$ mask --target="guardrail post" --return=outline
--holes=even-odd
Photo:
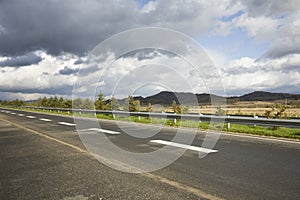
[[[81,110],[80,108],[79,115],[83,114],[81,112]]]
[[[255,117],[255,119],[259,117],[254,114],[253,117],[254,119]],[[254,124],[253,127],[256,127],[256,124]]]
[[[174,119],[174,123],[175,125],[177,121],[175,117]]]
[[[227,130],[231,129],[230,128],[230,124],[229,120],[228,120],[227,125]],[[230,115],[228,115],[228,117],[229,119]]]

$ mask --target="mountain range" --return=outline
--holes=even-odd
[[[175,100],[177,104],[180,104],[178,99],[180,99],[181,104],[188,105],[195,105],[195,102],[201,105],[206,105],[211,103],[211,99],[218,101],[225,101],[225,100],[229,103],[240,101],[265,101],[267,102],[281,100],[300,100],[300,94],[278,93],[274,93],[261,91],[257,91],[240,96],[222,97],[223,96],[212,95],[205,93],[199,94],[195,94],[187,92],[177,92],[163,91],[154,95],[146,97],[139,96],[135,96],[134,99],[140,101],[141,105],[146,105],[149,103],[153,104],[167,105],[171,105],[174,100]],[[118,103],[123,104],[126,99],[120,99]]]

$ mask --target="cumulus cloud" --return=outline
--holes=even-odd
[[[133,36],[107,47],[106,52],[93,63],[86,63],[88,53],[98,44],[112,35],[128,29],[152,26],[175,29],[191,36],[197,40],[206,34],[221,35],[225,39],[237,30],[242,31],[255,42],[267,44],[265,53],[258,58],[241,58],[230,62],[226,65],[226,56],[214,54],[220,59],[216,63],[222,63],[222,72],[226,89],[231,93],[243,93],[254,90],[275,90],[289,92],[300,92],[297,88],[299,84],[300,31],[299,0],[288,0],[284,2],[277,0],[267,0],[263,1],[255,0],[216,0],[206,1],[160,0],[150,1],[141,7],[135,0],[113,0],[109,1],[97,0],[86,1],[82,0],[75,1],[69,0],[63,1],[47,0],[43,1],[31,0],[18,1],[14,0],[2,0],[0,4],[0,92],[2,96],[13,92],[23,92],[29,98],[28,94],[70,94],[77,70],[83,80],[98,85],[99,76],[106,65],[105,60],[112,58],[120,52],[124,53],[113,66],[99,86],[103,92],[109,93],[116,81],[123,77],[119,90],[121,96],[127,95],[131,86],[135,86],[144,81],[150,82],[155,79],[161,84],[167,84],[166,80],[173,83],[173,87],[180,92],[188,89],[179,80],[188,79],[193,83],[191,88],[196,92],[205,91],[204,83],[196,79],[196,72],[190,68],[177,57],[162,50],[146,50],[124,52],[126,48],[135,47],[142,39],[155,37],[154,42],[164,37],[166,42],[159,42],[162,47],[171,46],[183,55],[190,56],[191,51],[174,38],[163,35],[154,35],[150,32],[145,32],[140,39]],[[210,72],[210,65],[203,65],[202,73],[211,78],[213,85],[216,75]],[[169,68],[153,64],[159,64],[175,67],[182,77],[167,72]],[[146,87],[149,93],[163,89],[161,85]],[[82,87],[81,91],[88,91],[88,87]],[[140,69],[131,67],[145,65]],[[215,50],[210,48],[208,54]],[[140,89],[141,94],[147,94]],[[150,79],[144,75],[151,75]]]
[[[69,60],[59,59],[61,58],[50,56],[43,52],[39,52],[44,59],[37,65],[32,65],[25,67],[14,68],[10,67],[2,67],[5,69],[5,73],[0,73],[0,92],[3,94],[15,93],[32,94],[36,93],[47,94],[58,94],[63,95],[72,93],[73,86],[75,78],[74,76],[69,76],[66,79],[66,75],[62,75],[55,73],[61,70],[61,66],[68,66],[72,64],[77,58],[75,57]]]
[[[250,37],[254,38],[255,41],[269,43],[269,47],[265,54],[261,57],[275,58],[284,56],[290,54],[298,54],[300,51],[300,2],[296,0],[289,0],[284,3],[279,0],[272,1],[272,0],[261,1],[255,0],[250,0],[248,1],[244,1],[245,7],[245,13],[232,21],[232,26],[242,28],[247,32]]]
[[[4,59],[6,60],[0,61],[0,67],[18,67],[29,66],[31,65],[40,63],[43,60],[42,57],[41,57],[37,55],[33,52],[20,56],[12,57]]]
[[[254,91],[260,90],[275,91],[281,91],[293,93],[299,93],[300,75],[300,70],[299,66],[300,60],[300,54],[295,54],[273,59],[268,58],[260,59],[256,59],[245,57],[231,62],[228,67],[222,69],[224,80],[224,85],[229,95],[230,94],[237,94]]]

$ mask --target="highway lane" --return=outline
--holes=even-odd
[[[179,159],[171,165],[165,168],[150,174],[163,178],[161,180],[164,184],[176,189],[178,195],[185,193],[193,195],[192,199],[197,199],[196,195],[207,194],[226,199],[299,199],[300,174],[298,169],[300,165],[299,159],[300,151],[300,146],[298,142],[291,143],[274,140],[265,140],[246,137],[238,137],[227,135],[222,135],[215,148],[219,152],[210,154],[203,159],[199,159],[197,152],[189,150]],[[84,148],[75,130],[73,118],[60,116],[20,111],[11,111],[8,113],[0,112],[0,116],[12,122],[51,136],[65,142],[79,147]],[[138,152],[147,152],[155,150],[162,147],[162,145],[150,143],[150,140],[155,139],[170,141],[176,133],[177,129],[171,128],[164,128],[157,134],[149,138],[134,138],[127,135],[112,121],[101,120],[101,128],[122,133],[117,135],[106,134],[114,143],[129,151]],[[126,123],[122,122],[124,126],[134,128],[138,132],[147,129],[155,129],[155,126],[140,125],[135,127],[130,123]],[[204,134],[200,131],[192,145],[196,146],[200,146],[203,140]],[[188,189],[180,189],[176,188],[176,184],[183,185]],[[129,177],[139,177],[139,175],[130,174]],[[139,185],[138,188],[145,189],[144,185]],[[198,193],[193,193],[193,189],[197,189]],[[69,124],[59,124],[59,122],[64,122]],[[128,199],[125,193],[123,199]],[[32,116],[36,118],[29,118],[25,116]],[[189,130],[184,130],[188,134]]]

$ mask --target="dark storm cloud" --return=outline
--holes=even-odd
[[[65,65],[64,69],[59,70],[59,74],[63,75],[67,75],[76,74],[77,73],[79,69],[78,68],[74,69],[70,68],[66,66]]]
[[[38,56],[34,53],[30,53],[20,56],[12,57],[7,59],[3,61],[0,61],[0,67],[18,67],[29,66],[33,64],[37,64],[43,60],[40,56]]]
[[[215,24],[215,14],[220,13],[221,8],[211,4],[207,5],[206,3],[192,1],[188,3],[181,1],[174,2],[175,7],[170,7],[170,1],[158,1],[155,9],[150,12],[144,12],[140,10],[137,1],[133,0],[124,0],[120,1],[116,0],[107,1],[103,0],[66,0],[62,1],[48,0],[24,0],[20,1],[16,0],[0,0],[0,55],[10,56],[21,55],[25,52],[40,49],[44,50],[48,53],[56,56],[64,52],[72,53],[80,56],[84,56],[98,44],[112,35],[128,29],[149,26],[163,27],[173,29],[197,36],[205,32]],[[130,38],[129,44],[135,42],[135,38]]]
[[[0,85],[0,93],[3,92],[18,93],[31,94],[38,93],[54,95],[56,94],[65,95],[72,95],[73,85],[64,85],[62,86],[55,87],[39,88],[26,88],[14,87],[10,88],[6,87],[1,87]]]
[[[133,1],[127,0],[119,1],[116,7],[116,2],[110,1],[102,1],[92,0],[88,1],[82,0],[75,1],[69,0],[62,1],[46,0],[42,1],[38,0],[24,0],[20,1],[14,0],[2,0],[0,3],[0,55],[10,56],[21,55],[30,50],[43,49],[53,55],[58,55],[64,52],[70,52],[78,55],[82,55],[106,38],[115,33],[130,28],[129,23],[134,24],[135,19],[134,14],[138,5]]]
[[[263,57],[268,58],[278,58],[293,54],[300,54],[300,37],[298,38],[295,37],[293,40],[287,40],[283,42],[282,41],[274,42],[271,46],[269,50],[263,55]]]
[[[78,65],[84,63],[84,60],[83,60],[80,58],[74,62],[74,65]]]

